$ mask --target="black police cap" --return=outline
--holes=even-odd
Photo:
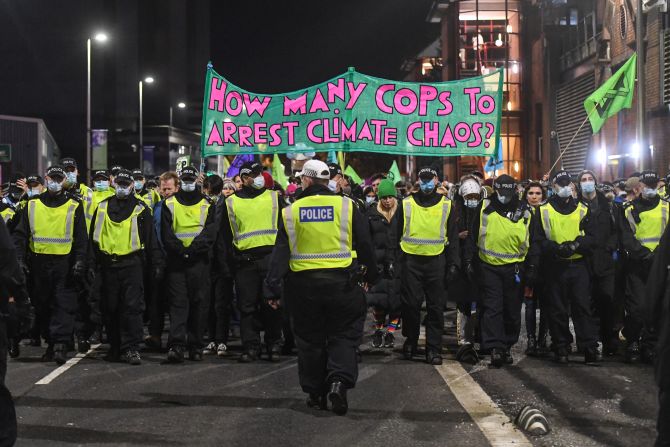
[[[118,171],[118,172],[115,176],[114,182],[117,184],[131,184],[133,181],[132,175],[131,171],[130,171],[126,169],[122,169]]]
[[[53,165],[47,169],[46,174],[49,177],[53,178],[58,177],[65,178],[66,176],[65,170],[59,165]]]
[[[659,178],[656,172],[652,171],[643,171],[639,176],[639,181],[650,187],[656,187],[659,181]]]
[[[184,180],[188,179],[192,179],[193,180],[197,178],[198,174],[198,172],[196,168],[192,166],[187,166],[182,169],[180,176],[180,179]]]
[[[508,175],[504,174],[495,179],[493,185],[493,189],[501,195],[506,196],[512,196],[515,192],[516,182],[514,178]]]
[[[96,170],[92,176],[93,180],[97,179],[101,179],[108,180],[109,178],[109,174],[107,170]]]
[[[432,179],[438,175],[436,170],[434,168],[430,167],[424,167],[419,170],[418,177],[421,179],[428,180]]]
[[[239,172],[240,176],[245,175],[254,175],[256,176],[262,173],[262,166],[257,162],[253,161],[251,162],[245,162],[241,167]]]
[[[552,183],[556,184],[560,186],[568,186],[572,181],[571,175],[570,175],[568,171],[563,170],[559,170],[559,171],[555,173],[552,179]]]

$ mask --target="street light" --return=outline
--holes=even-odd
[[[170,106],[169,111],[169,123],[170,131],[173,125],[173,108],[174,107]],[[185,109],[186,107],[186,103],[182,101],[177,103],[177,107],[180,109]]]
[[[154,77],[148,76],[143,80],[145,81],[140,80],[139,83],[139,169],[143,171],[143,82],[151,85],[154,81]]]
[[[87,40],[87,82],[86,117],[86,173],[87,183],[90,183],[90,179],[92,167],[91,140],[91,39],[90,36]],[[108,35],[103,32],[97,32],[94,37],[95,42],[104,43],[108,40]]]

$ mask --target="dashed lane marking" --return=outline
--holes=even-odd
[[[85,353],[79,353],[75,355],[75,357],[71,358],[64,364],[57,368],[34,384],[38,385],[47,385],[64,373],[69,369],[81,361],[81,360],[94,351],[101,345],[99,344],[95,344]]]

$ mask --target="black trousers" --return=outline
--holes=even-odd
[[[658,347],[658,354],[655,366],[655,373],[656,381],[659,387],[659,412],[657,422],[657,430],[658,434],[655,447],[670,447],[670,340],[667,334],[661,337]]]
[[[615,323],[618,319],[616,314],[617,310],[614,299],[615,278],[613,272],[611,275],[597,276],[592,276],[592,297],[595,320],[598,326],[599,340],[606,345],[610,344],[615,334]]]
[[[230,325],[233,309],[234,289],[234,280],[230,277],[225,277],[217,272],[212,271],[210,277],[209,295],[208,306],[204,306],[209,310],[202,315],[206,321],[206,326],[208,331],[209,340],[216,343],[228,343]]]
[[[547,311],[545,303],[546,298],[543,298],[541,293],[542,287],[535,287],[532,298],[524,298],[524,309],[527,337],[535,337],[539,340],[545,338],[548,332]],[[537,321],[537,310],[540,309],[540,315],[539,328]]]
[[[170,347],[177,346],[192,349],[202,349],[202,336],[201,315],[204,289],[202,285],[207,283],[205,275],[209,275],[210,267],[207,259],[201,259],[186,265],[169,265],[166,277],[166,289],[169,303],[170,329],[168,343]]]
[[[427,316],[425,321],[426,329],[426,350],[441,352],[442,348],[442,337],[444,329],[444,308],[446,299],[445,286],[445,259],[443,255],[433,256],[420,256],[404,254],[401,263],[401,295],[402,333],[411,342],[416,342],[419,337],[421,320],[420,315],[422,302],[426,300]]]
[[[5,320],[0,316],[0,386],[4,386],[6,376],[7,368],[8,341],[7,332],[7,325]]]
[[[68,343],[71,339],[74,329],[75,314],[78,302],[78,297],[74,282],[70,273],[70,261],[69,256],[43,256],[37,255],[32,258],[30,267],[31,271],[30,286],[32,299],[36,314],[36,324],[39,328],[40,334],[49,344],[60,343]]]
[[[355,387],[358,376],[358,367],[356,351],[363,333],[366,310],[366,302],[363,290],[357,286],[352,286],[349,280],[349,274],[346,270],[335,269],[331,271],[322,271],[291,273],[287,276],[285,295],[288,300],[298,354],[299,381],[304,393],[322,393],[329,382],[340,381],[349,388]]]
[[[651,340],[653,336],[644,330],[644,305],[646,284],[651,264],[649,263],[635,263],[631,261],[627,264],[627,268],[625,288],[625,298],[624,303],[625,313],[623,334],[626,339],[631,342],[643,338],[643,344],[652,345],[654,344]]]
[[[143,329],[143,313],[145,308],[144,295],[144,281],[143,264],[139,258],[136,262],[130,263],[122,267],[110,266],[101,268],[103,297],[101,304],[101,309],[106,328],[111,350],[117,352],[124,352],[130,350],[138,350],[139,346],[142,341]]]
[[[237,295],[237,302],[240,315],[240,328],[242,343],[245,349],[260,345],[260,331],[265,330],[265,343],[269,346],[278,342],[281,338],[282,320],[281,310],[270,308],[263,296],[263,282],[267,273],[269,259],[269,255],[259,260],[253,261],[244,261],[237,264],[235,270],[235,288]]]
[[[566,262],[558,261],[551,264],[547,281],[547,289],[550,330],[552,341],[555,347],[568,347],[572,342],[572,336],[569,329],[569,319],[572,315],[578,347],[582,349],[596,347],[598,335],[597,330],[597,324],[593,316],[590,293],[591,293],[590,278],[587,267],[583,260],[572,262]]]
[[[168,303],[166,281],[167,280],[157,281],[152,278],[151,281],[151,298],[148,304],[147,302],[149,319],[148,329],[149,335],[153,337],[161,338],[164,329],[165,321],[165,315],[168,309]]]
[[[521,320],[522,290],[520,280],[518,283],[514,275],[518,274],[519,279],[522,275],[517,264],[495,266],[480,262],[482,289],[480,325],[482,340],[482,349],[487,350],[494,348],[499,349],[509,349],[517,342],[520,334]]]

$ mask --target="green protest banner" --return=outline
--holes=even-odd
[[[462,155],[490,156],[496,148],[500,133],[503,86],[503,71],[499,70],[485,76],[435,83],[415,83],[392,81],[359,73],[352,69],[345,73],[320,84],[297,91],[279,94],[258,94],[241,89],[222,77],[209,64],[206,76],[202,125],[202,156],[339,150],[346,152],[360,151],[409,155],[453,156]]]

